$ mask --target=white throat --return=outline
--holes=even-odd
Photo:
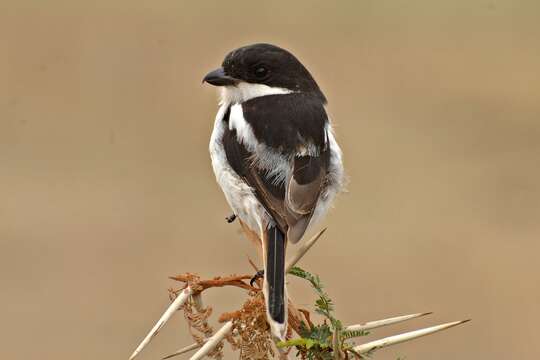
[[[230,104],[241,103],[254,98],[263,96],[281,94],[288,94],[294,91],[285,88],[275,87],[271,87],[266,85],[243,82],[239,82],[236,86],[225,86],[221,88],[221,99],[220,104]]]

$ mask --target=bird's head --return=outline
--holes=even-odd
[[[270,94],[295,92],[309,94],[318,98],[323,102],[327,101],[317,84],[309,72],[295,56],[286,50],[270,44],[261,43],[245,46],[232,51],[225,57],[221,67],[209,73],[204,77],[203,82],[216,86],[226,87],[229,92],[241,92],[240,100],[244,101],[256,96],[248,96],[255,94],[266,95]]]

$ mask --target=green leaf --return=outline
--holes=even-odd
[[[306,349],[310,350],[313,346],[317,344],[317,342],[312,339],[306,339],[305,344]]]
[[[349,339],[351,338],[365,336],[369,334],[369,332],[364,330],[352,330],[350,331],[342,331],[341,333],[341,337],[344,339]]]
[[[306,272],[302,269],[299,267],[295,267],[297,266],[293,267],[288,271],[289,274],[302,278],[306,279]]]
[[[298,346],[305,346],[307,341],[307,339],[301,338],[296,338],[294,339],[290,339],[285,341],[281,341],[277,342],[276,346],[279,348],[289,347]]]

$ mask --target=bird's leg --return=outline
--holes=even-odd
[[[264,270],[260,270],[255,273],[255,275],[251,278],[250,283],[250,285],[253,286],[253,285],[258,279],[262,279],[264,276]]]
[[[225,218],[227,222],[227,223],[231,223],[235,221],[236,217],[237,217],[236,214],[232,213],[234,214],[232,214],[229,216]]]

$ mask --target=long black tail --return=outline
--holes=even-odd
[[[269,315],[271,319],[280,324],[285,324],[286,309],[285,288],[285,250],[286,242],[285,235],[276,226],[270,226],[267,231],[266,252],[266,260],[265,279],[268,285],[268,292],[266,302]]]

